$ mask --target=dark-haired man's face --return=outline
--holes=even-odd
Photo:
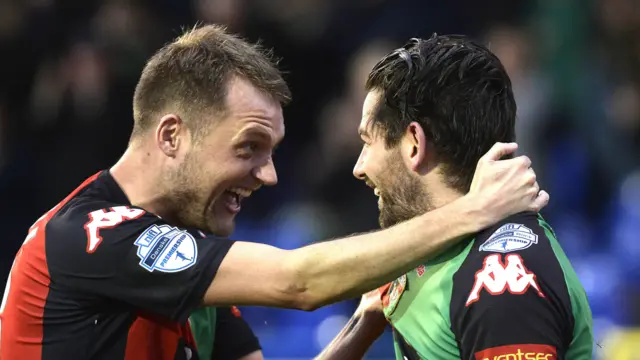
[[[353,171],[355,177],[366,182],[368,186],[372,187],[376,196],[378,196],[378,204],[380,212],[379,218],[380,226],[384,228],[409,219],[427,212],[429,208],[429,195],[420,180],[419,176],[408,169],[404,162],[402,155],[398,146],[393,148],[386,148],[384,138],[381,133],[383,130],[376,131],[371,124],[371,120],[375,114],[380,95],[378,91],[372,91],[366,97],[363,108],[363,114],[359,129],[360,136],[364,144],[360,155]]]

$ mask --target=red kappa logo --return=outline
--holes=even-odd
[[[483,288],[491,295],[498,295],[503,294],[507,289],[510,293],[520,295],[526,293],[529,287],[533,287],[537,292],[540,297],[544,297],[536,279],[536,275],[528,270],[524,265],[521,257],[517,254],[508,254],[506,257],[506,264],[502,263],[501,254],[491,254],[485,258],[482,269],[476,272],[473,288],[466,302],[466,307],[479,300],[480,293]]]

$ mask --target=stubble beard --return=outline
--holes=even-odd
[[[191,154],[187,154],[182,164],[175,170],[167,174],[165,183],[169,185],[167,200],[167,207],[171,208],[171,213],[178,223],[174,225],[185,227],[191,227],[210,232],[211,230],[207,220],[207,215],[209,211],[206,201],[205,193],[199,187],[201,183],[199,180],[199,169],[194,158]]]
[[[380,195],[382,202],[379,217],[379,223],[382,228],[387,228],[425,213],[431,209],[431,196],[424,187],[417,175],[411,174],[402,164],[401,159],[393,157],[388,160],[387,169],[386,173],[389,177],[378,182],[377,186],[380,190]]]

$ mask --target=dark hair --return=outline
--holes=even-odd
[[[227,87],[230,80],[236,76],[246,79],[263,92],[271,96],[282,104],[286,104],[291,99],[291,93],[279,70],[271,52],[266,51],[257,44],[252,44],[235,35],[228,33],[223,26],[210,25],[190,30],[158,51],[147,63],[135,90],[134,99],[134,129],[131,138],[155,125],[155,118],[163,111],[181,111],[188,114],[193,111],[215,110],[224,111],[226,106]],[[194,116],[185,123],[197,132],[205,127],[201,116]]]
[[[402,48],[396,50],[378,62],[369,75],[366,85],[366,91],[379,90],[383,95],[372,121],[375,130],[383,136],[388,148],[397,145],[411,122],[415,121],[423,127],[428,141],[433,145],[437,158],[443,165],[447,183],[452,187],[463,192],[468,192],[478,159],[497,141],[507,142],[515,140],[516,105],[509,77],[499,59],[485,47],[464,36],[456,35],[439,36],[435,34],[427,40],[413,38]]]

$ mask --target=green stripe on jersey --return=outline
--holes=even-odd
[[[450,325],[450,303],[453,286],[452,276],[462,264],[473,246],[474,241],[468,240],[448,251],[425,265],[426,269],[421,277],[415,270],[407,273],[407,285],[396,308],[388,317],[392,325],[399,330],[403,337],[423,359],[456,360],[461,359],[458,346]],[[399,353],[399,349],[396,343],[396,350],[398,359],[404,359]]]
[[[211,360],[214,347],[214,343],[216,327],[217,308],[213,307],[201,307],[192,313],[189,319],[190,327],[195,340],[199,359],[204,360]]]
[[[573,338],[569,348],[566,354],[566,359],[592,359],[593,355],[593,324],[592,315],[587,296],[569,260],[558,242],[554,232],[548,223],[540,216],[538,218],[540,226],[544,229],[564,274],[565,281],[571,301],[572,312],[575,322],[573,332]]]

